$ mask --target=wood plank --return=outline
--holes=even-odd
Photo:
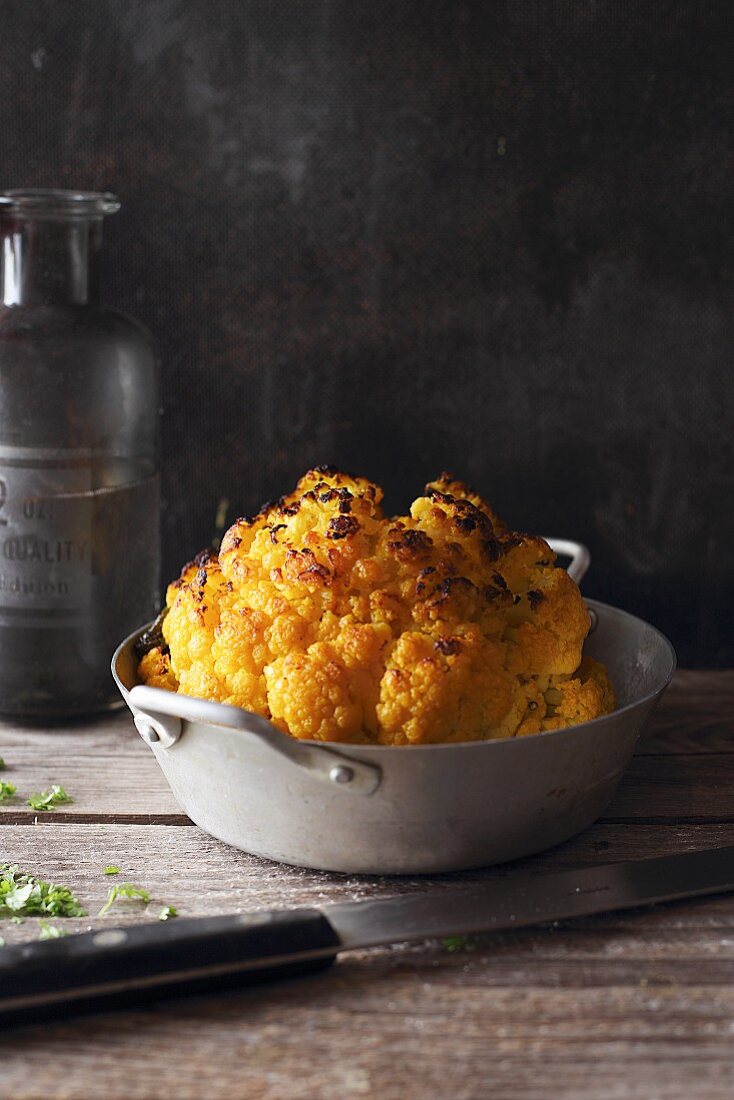
[[[19,788],[14,800],[0,804],[0,822],[32,824],[38,818],[49,824],[94,822],[190,824],[189,819],[179,809],[152,754],[135,733],[123,727],[106,739],[92,733],[77,736],[77,740],[54,740],[56,735],[38,731],[25,741],[6,745],[0,735],[0,753],[9,765],[3,776]],[[734,754],[701,753],[686,755],[644,755],[633,758],[614,800],[603,816],[618,821],[680,821],[699,822],[734,821]],[[62,784],[76,801],[42,816],[24,805],[27,793],[44,789],[54,782]]]
[[[445,957],[420,970],[376,967],[374,961],[351,960],[329,975],[213,1000],[167,1005],[155,1014],[128,1013],[22,1032],[0,1041],[5,1096],[48,1097],[102,1096],[127,1100],[159,1098],[303,1098],[329,1100],[363,1096],[392,1100],[435,1098],[523,1100],[621,1100],[730,1100],[733,1059],[730,1035],[734,1018],[734,990],[721,988],[650,985],[620,988],[550,989],[498,987],[489,982],[494,965]],[[474,974],[473,986],[446,983],[446,975],[468,967]]]
[[[452,1096],[603,1098],[729,1099],[734,1068],[734,897],[718,897],[515,933],[475,937],[464,951],[450,953],[438,942],[346,955],[328,975],[249,992],[167,1004],[155,1012],[127,1013],[0,1035],[1,1095],[92,1096],[102,1080],[106,1097],[333,1097],[369,1095],[416,1098]],[[90,725],[47,731],[0,726],[0,753],[11,765],[7,777],[25,791],[61,781],[77,798],[73,806],[40,819],[16,805],[1,809],[0,857],[73,887],[91,914],[99,909],[111,882],[100,873],[107,862],[119,864],[125,878],[152,890],[150,907],[121,904],[109,917],[67,922],[69,930],[151,919],[165,902],[190,915],[358,899],[442,887],[453,881],[489,881],[525,865],[542,874],[557,868],[733,843],[730,674],[682,673],[661,706],[605,820],[549,853],[510,867],[427,880],[325,875],[268,863],[220,844],[197,829],[166,826],[162,821],[183,822],[154,760],[124,713]],[[7,941],[35,938],[38,922],[0,928]]]
[[[143,826],[110,824],[49,826],[44,823],[34,827],[5,825],[0,830],[0,861],[16,863],[32,874],[71,886],[92,917],[100,908],[113,882],[130,881],[149,890],[153,899],[148,909],[135,902],[118,904],[113,915],[117,923],[155,918],[161,904],[174,904],[182,915],[193,916],[267,908],[286,908],[301,905],[323,905],[335,901],[357,901],[444,888],[459,882],[470,884],[491,881],[529,868],[539,873],[628,859],[641,859],[673,852],[734,845],[734,825],[655,826],[598,824],[570,841],[538,856],[494,869],[429,877],[404,877],[339,875],[286,866],[251,856],[211,838],[198,829],[153,825]],[[10,942],[31,938],[37,933],[34,922],[19,927],[4,923],[2,935]],[[734,897],[708,900],[711,915],[723,911],[727,922],[734,923]],[[119,865],[122,874],[114,880],[102,875],[107,864]],[[68,930],[96,925],[91,918],[63,924]],[[653,924],[669,920],[658,911],[646,915]],[[711,919],[708,915],[694,921],[695,928]],[[623,918],[618,915],[604,918],[614,925]],[[677,927],[683,908],[671,918]]]
[[[126,710],[93,722],[47,729],[22,727],[8,723],[0,724],[0,753],[9,766],[4,777],[18,786],[18,796],[11,802],[0,804],[0,821],[32,823],[37,814],[24,804],[27,794],[60,782],[76,800],[46,816],[49,823],[105,820],[132,823],[150,822],[184,824],[188,820],[178,807],[151,753],[138,736]],[[653,717],[650,730],[606,816],[619,820],[658,820],[721,821],[734,820],[734,803],[729,795],[734,788],[734,739],[731,722],[734,673],[684,672],[679,675]]]
[[[734,670],[701,671],[695,670],[679,670],[659,704],[642,736],[638,753],[688,754],[734,752]]]
[[[0,1039],[5,1095],[52,1098],[103,1096],[115,1100],[149,1100],[169,1095],[181,1100],[283,1100],[342,1100],[346,1097],[378,1097],[382,1100],[475,1100],[489,1096],[500,1100],[730,1100],[733,1059],[731,1039],[734,991],[725,988],[660,986],[574,989],[498,988],[486,980],[494,966],[445,957],[420,971],[376,967],[373,960],[340,964],[340,971],[290,984],[204,1001],[167,1005],[157,1013],[102,1016],[77,1024],[49,1026]],[[473,986],[445,983],[446,974],[469,967],[476,975]]]
[[[31,728],[5,722],[0,725],[0,757],[4,758],[8,769],[1,776],[16,786],[18,795],[10,802],[0,803],[0,822],[32,822],[38,814],[25,805],[27,794],[47,789],[54,783],[62,785],[74,799],[73,804],[63,805],[42,817],[52,823],[103,819],[142,823],[151,820],[182,823],[189,821],[177,805],[153,755],[138,735],[129,712],[125,709],[95,720],[48,728]]]
[[[7,1032],[0,1037],[0,1095],[56,1098],[105,1094],[109,1098],[195,1097],[332,1098],[363,1096],[425,1098],[458,1097],[533,1098],[715,1100],[728,1096],[734,1064],[734,897],[722,897],[475,939],[466,951],[450,952],[439,942],[347,955],[327,974],[240,993],[166,1003],[157,1010],[124,1013]],[[104,861],[119,862],[126,876],[154,891],[155,903],[172,902],[187,914],[316,903],[427,888],[427,880],[371,879],[320,874],[271,864],[224,846],[194,829],[160,826],[72,825],[57,827],[3,826],[2,849],[30,869],[72,885],[92,911],[99,905],[109,883],[100,873]],[[527,863],[543,873],[555,867],[734,842],[734,826],[598,826],[552,852]],[[502,870],[429,880],[432,889],[459,878],[481,880],[509,872]],[[122,907],[101,924],[143,919],[142,910]],[[2,930],[9,938],[36,935],[35,922]]]
[[[603,820],[632,821],[664,821],[681,822],[734,821],[734,754],[699,754],[693,755],[669,756],[665,755],[635,756],[623,778],[614,799],[603,815]]]

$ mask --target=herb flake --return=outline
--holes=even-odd
[[[49,812],[54,810],[59,805],[73,802],[74,800],[61,786],[54,784],[49,790],[39,793],[35,793],[30,795],[27,800],[27,804],[34,810],[44,812]]]
[[[42,919],[39,922],[40,933],[39,934],[39,940],[49,940],[61,938],[66,936],[67,932],[56,925],[53,925],[46,920]]]
[[[117,875],[120,873],[120,867],[113,865],[107,865],[103,870],[103,874],[108,876]]]
[[[0,780],[0,803],[10,801],[14,796],[16,792],[16,788],[14,784],[10,782]]]
[[[150,895],[148,891],[143,888],[134,885],[130,883],[121,883],[110,888],[108,895],[107,901],[97,915],[101,917],[105,915],[116,901],[125,899],[130,900],[139,900],[147,904],[150,900]]]
[[[445,950],[450,953],[463,952],[471,952],[476,948],[472,937],[460,935],[443,938],[442,943]]]
[[[0,867],[0,917],[44,916],[57,917],[81,917],[87,914],[69,887],[44,881],[19,870],[19,866],[2,863]]]
[[[166,921],[178,917],[178,911],[174,906],[166,905],[161,910],[158,917],[159,921]]]

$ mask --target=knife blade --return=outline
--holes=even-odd
[[[692,897],[734,890],[734,846],[551,873],[511,872],[475,885],[435,881],[431,889],[378,900],[332,904],[320,909],[275,910],[211,918],[193,918],[99,930],[59,939],[0,948],[0,1022],[4,1027],[103,1008],[130,1007],[166,996],[222,989],[314,972],[330,965],[340,952],[388,944],[511,929]]]

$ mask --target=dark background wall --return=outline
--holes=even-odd
[[[0,0],[0,185],[115,189],[125,208],[108,226],[108,300],[144,320],[159,339],[164,364],[165,552],[167,574],[210,539],[219,500],[229,499],[231,519],[287,488],[310,464],[333,461],[384,482],[391,507],[401,508],[444,466],[474,483],[517,526],[587,541],[596,559],[585,590],[648,617],[672,635],[686,664],[734,664],[734,388],[731,368],[734,292],[732,248],[732,5],[718,2],[358,0]]]

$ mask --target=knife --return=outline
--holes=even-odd
[[[340,952],[395,943],[525,927],[559,920],[734,890],[734,846],[624,862],[546,874],[526,871],[472,885],[435,882],[431,889],[382,900],[331,904],[321,909],[258,911],[241,915],[186,919],[99,930],[54,940],[13,945],[0,949],[0,1022],[4,1027],[93,1010],[133,1006],[172,995],[217,990],[319,971],[332,963]]]

